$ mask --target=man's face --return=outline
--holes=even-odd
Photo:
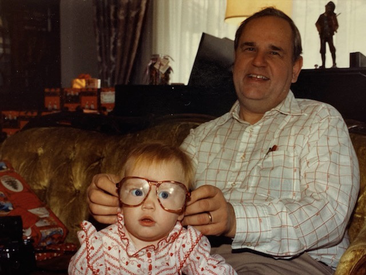
[[[293,63],[292,59],[293,53],[293,44],[291,28],[287,21],[283,19],[271,16],[267,16],[250,21],[243,31],[239,40],[239,45],[235,53],[235,59],[233,71],[233,78],[236,91],[240,104],[240,114],[242,119],[246,120],[246,116],[255,114],[261,117],[267,111],[273,108],[285,99],[289,91],[291,83],[296,82],[302,66],[302,58]]]

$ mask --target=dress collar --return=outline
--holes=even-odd
[[[181,222],[177,221],[174,227],[167,237],[159,241],[156,247],[152,244],[145,247],[136,252],[136,250],[133,244],[128,236],[129,233],[127,231],[124,225],[124,217],[122,213],[119,213],[117,216],[118,221],[117,222],[118,232],[121,239],[122,243],[125,243],[127,252],[130,257],[137,256],[141,254],[144,254],[145,252],[148,248],[154,250],[159,250],[168,245],[174,242],[178,237],[183,229]]]

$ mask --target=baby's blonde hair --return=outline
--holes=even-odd
[[[162,164],[173,161],[176,161],[180,163],[184,174],[185,180],[184,184],[186,185],[189,190],[191,190],[193,184],[194,178],[194,168],[191,160],[187,154],[183,150],[176,146],[172,146],[161,142],[149,142],[140,144],[130,151],[123,169],[123,174],[125,174],[125,170],[132,165],[137,166],[148,163],[151,164]]]

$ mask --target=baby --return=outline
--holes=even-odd
[[[81,246],[77,253],[72,258],[69,267],[69,274],[236,274],[235,270],[218,255],[210,255],[211,246],[207,238],[191,226],[184,228],[180,222],[184,216],[185,206],[190,195],[189,190],[194,178],[194,170],[189,157],[179,148],[160,143],[145,143],[135,148],[128,156],[124,169],[124,177],[117,185],[118,192],[122,210],[118,217],[118,222],[98,232],[92,224],[86,221],[82,222],[82,230],[78,234]]]

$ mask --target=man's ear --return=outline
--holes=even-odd
[[[293,72],[292,79],[292,83],[295,83],[297,80],[302,68],[303,64],[303,59],[301,55],[294,63],[293,66]]]

